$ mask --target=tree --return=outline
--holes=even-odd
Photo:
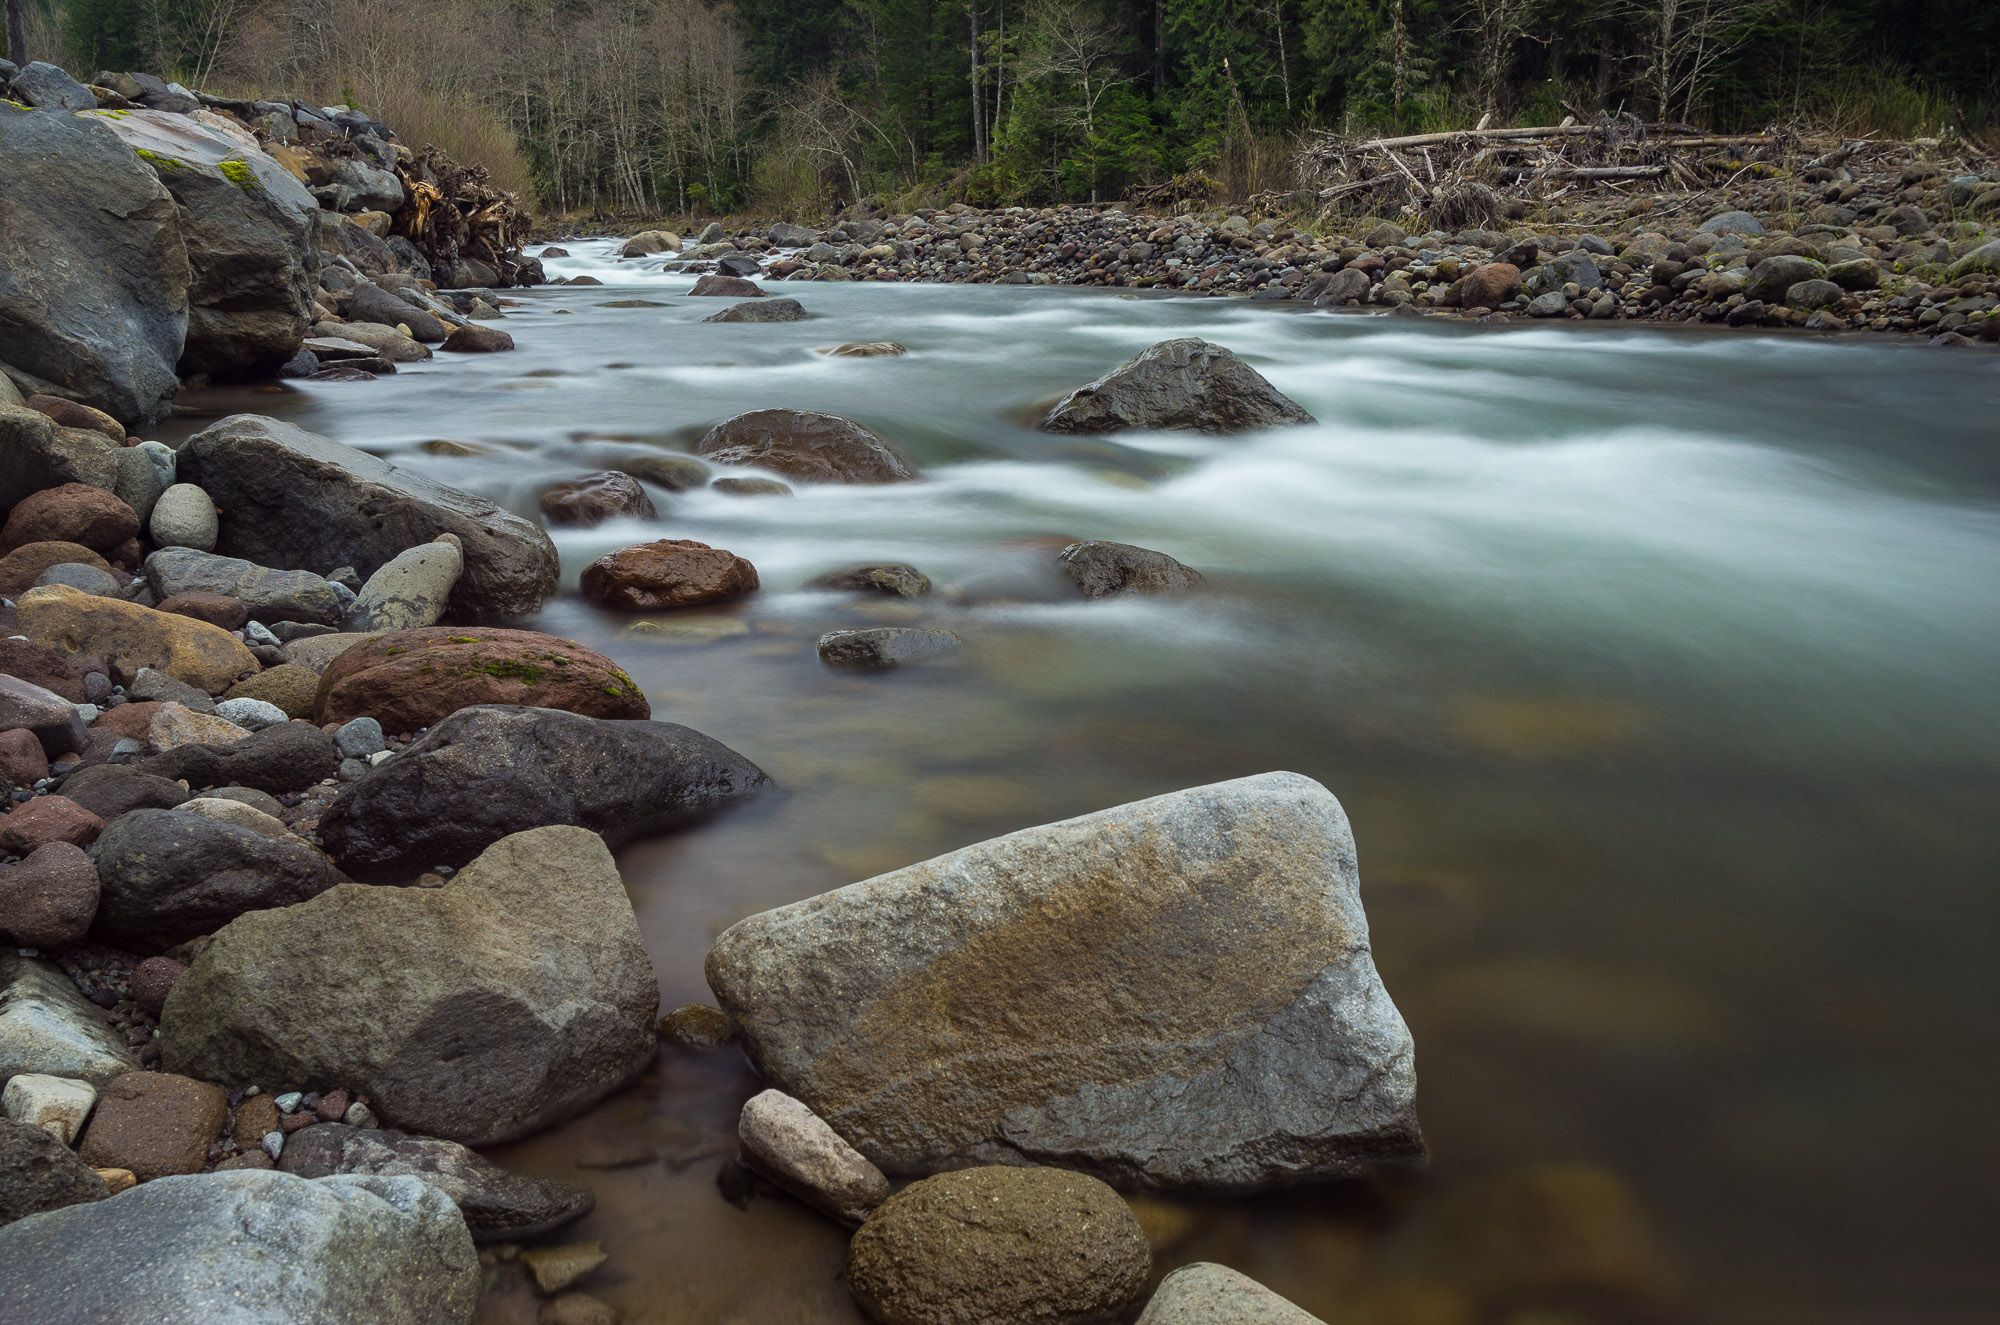
[[[1726,60],[1755,35],[1758,23],[1772,11],[1776,0],[1612,0],[1608,11],[1632,22],[1642,41],[1643,83],[1657,119],[1690,119],[1705,100]]]
[[[6,14],[9,60],[16,65],[24,67],[29,61],[23,0],[6,0]]]

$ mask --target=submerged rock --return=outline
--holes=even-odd
[[[438,864],[458,865],[510,833],[550,824],[573,824],[595,831],[613,845],[695,821],[768,782],[762,771],[728,747],[690,728],[662,722],[599,720],[551,709],[495,705],[462,709],[437,724],[419,741],[342,792],[322,818],[321,837],[341,865],[361,877],[408,876]]]
[[[545,518],[552,524],[576,527],[592,527],[614,518],[654,519],[657,513],[652,502],[635,478],[625,473],[614,470],[586,475],[554,484],[541,493],[538,504]]]
[[[884,1325],[1086,1325],[1113,1319],[1144,1290],[1152,1257],[1137,1219],[1114,1191],[1095,1178],[1056,1169],[984,1167],[945,1174],[920,1181],[885,1201],[854,1236],[847,1269],[851,1289],[872,1318]]]
[[[708,323],[773,323],[806,320],[808,313],[798,300],[791,298],[769,298],[733,305],[701,319]]]
[[[883,564],[864,566],[825,574],[810,581],[807,587],[832,591],[871,593],[894,597],[913,598],[929,594],[933,586],[929,578],[914,567],[904,564]]]
[[[1338,802],[1319,784],[1292,773],[1273,773],[1180,792],[1013,834],[743,920],[719,937],[707,960],[708,980],[768,1082],[803,1101],[885,1171],[905,1175],[972,1163],[1060,1163],[1125,1183],[1177,1189],[1239,1190],[1403,1168],[1422,1161],[1411,1038],[1373,967],[1350,830]]]
[[[740,414],[715,426],[694,444],[695,453],[720,464],[760,467],[803,481],[874,484],[909,481],[916,477],[903,458],[867,429],[840,416],[796,410],[766,409]]]
[[[179,453],[179,476],[202,487],[225,512],[218,549],[265,565],[320,570],[348,564],[366,576],[408,549],[450,532],[459,538],[465,567],[450,596],[451,613],[468,622],[532,615],[555,590],[558,566],[555,550],[544,530],[487,500],[398,468],[376,457],[265,417],[235,414],[194,435]]]
[[[957,635],[946,631],[904,627],[878,627],[828,632],[819,638],[816,646],[819,657],[827,665],[871,670],[886,670],[911,662],[956,652],[962,645]]]
[[[307,1128],[287,1139],[278,1164],[281,1171],[312,1179],[336,1175],[414,1176],[444,1192],[458,1207],[476,1243],[539,1237],[589,1214],[595,1199],[587,1188],[511,1172],[458,1143],[434,1137],[413,1136],[397,1131],[327,1123]]]
[[[1315,419],[1229,350],[1201,339],[1190,337],[1161,341],[1099,379],[1072,392],[1048,412],[1040,426],[1049,432],[1098,433],[1129,429],[1180,430],[1214,433],[1237,433],[1284,425],[1311,424]]]
[[[1160,1282],[1137,1325],[1323,1325],[1327,1324],[1249,1277],[1219,1264],[1199,1262],[1177,1269]]]
[[[1070,545],[1058,557],[1062,570],[1084,597],[1096,599],[1126,593],[1159,594],[1184,592],[1198,587],[1203,578],[1200,574],[1164,553],[1131,545],[1104,541],[1088,541]]]
[[[376,1112],[390,1125],[477,1146],[512,1139],[572,1116],[634,1076],[654,1054],[658,985],[621,880],[603,841],[581,828],[551,827],[513,835],[492,845],[441,889],[341,886],[299,905],[245,915],[214,936],[169,994],[161,1019],[162,1060],[169,1069],[237,1086],[273,1082],[342,1082],[368,1095]]]
[[[217,1325],[221,1322],[367,1322],[371,1325],[466,1325],[477,1304],[480,1277],[477,1257],[462,1220],[446,1195],[416,1178],[339,1177],[314,1182],[266,1170],[163,1177],[112,1197],[21,1220],[0,1229],[0,1319],[37,1321],[40,1325],[98,1325],[112,1321],[146,1321],[158,1325]]]

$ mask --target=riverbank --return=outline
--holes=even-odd
[[[907,215],[853,213],[818,227],[781,224],[733,229],[711,222],[689,240],[657,227],[634,234],[625,252],[635,258],[675,254],[695,272],[746,254],[773,280],[1041,284],[1167,290],[1489,321],[1558,320],[1686,323],[1904,335],[1943,345],[2000,344],[2000,171],[1945,165],[1914,147],[1810,166],[1783,180],[1752,172],[1732,187],[1673,200],[1598,196],[1569,205],[1503,206],[1489,225],[1443,231],[1376,219],[1340,223],[1249,211],[1159,215],[1118,205],[986,211],[961,205]]]

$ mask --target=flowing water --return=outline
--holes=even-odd
[[[1380,970],[1414,1032],[1432,1171],[1410,1182],[1213,1203],[1138,1202],[1162,1271],[1195,1258],[1227,1261],[1332,1322],[1992,1320],[2000,1297],[1999,1038],[1992,943],[2000,906],[2000,358],[1893,343],[1616,329],[1482,328],[1225,301],[1037,288],[787,284],[813,317],[790,325],[699,325],[724,302],[681,298],[689,280],[585,242],[549,268],[609,282],[519,293],[510,312],[515,354],[434,359],[374,385],[310,385],[214,402],[279,415],[531,513],[538,487],[639,447],[681,448],[720,418],[770,405],[834,411],[874,428],[925,473],[920,484],[800,489],[794,498],[655,493],[660,519],[557,534],[566,585],[600,552],[663,535],[723,545],[757,564],[764,588],[741,605],[676,615],[655,635],[566,595],[537,622],[616,657],[664,717],[711,733],[763,765],[781,788],[703,828],[631,847],[620,858],[669,1005],[707,998],[700,967],[711,937],[737,918],[1007,831],[1203,782],[1282,767],[1325,782],[1353,817]],[[572,1236],[602,1240],[613,1259],[589,1286],[636,1322],[851,1322],[840,1231],[783,1200],[726,1201],[716,1182],[751,1075],[738,1056],[665,1053],[644,1081],[573,1124],[497,1153],[507,1163],[592,1184],[600,1207]],[[1035,407],[1158,339],[1194,333],[1238,350],[1322,423],[1253,437],[1058,438],[1031,430]],[[1082,603],[1050,591],[1052,551],[1085,536],[1154,546],[1204,571],[1211,591],[1188,599]],[[950,628],[967,641],[959,661],[875,677],[828,672],[812,649],[824,629],[900,621]],[[921,604],[866,603],[801,588],[827,569],[908,560],[941,586]],[[909,346],[902,358],[829,359],[816,347],[879,338]],[[476,457],[427,453],[440,437],[483,447]]]

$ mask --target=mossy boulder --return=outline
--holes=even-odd
[[[481,704],[516,704],[563,710],[597,718],[642,719],[650,717],[650,705],[630,677],[610,660],[572,640],[532,631],[479,627],[430,627],[382,633],[343,652],[322,673],[315,714],[321,723],[342,722],[363,715],[376,717],[389,732],[411,732],[430,726],[459,709]]]

